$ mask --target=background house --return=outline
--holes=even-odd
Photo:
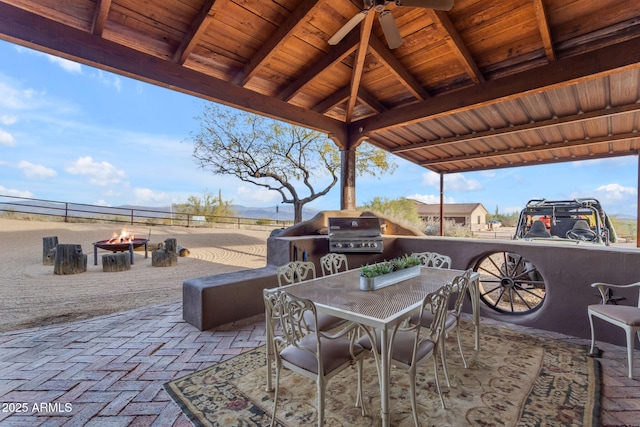
[[[444,204],[444,218],[445,222],[450,221],[467,227],[473,231],[485,230],[487,227],[486,216],[488,212],[481,203],[464,203],[460,204]],[[415,200],[417,206],[418,214],[422,219],[428,222],[439,222],[440,218],[440,204],[426,204]]]

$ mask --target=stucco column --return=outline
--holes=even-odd
[[[341,150],[341,195],[340,208],[343,210],[356,210],[356,205],[355,189],[356,181],[356,157],[355,148]]]

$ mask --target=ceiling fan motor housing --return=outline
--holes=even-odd
[[[388,4],[392,1],[386,0],[364,0],[364,5],[368,7],[368,8],[372,8],[379,12],[381,12],[387,4]]]

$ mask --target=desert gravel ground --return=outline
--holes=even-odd
[[[252,268],[266,266],[266,241],[271,231],[230,228],[198,228],[90,223],[45,222],[9,219],[0,219],[0,320],[0,332],[87,318],[154,304],[182,301],[182,284],[186,279]],[[123,227],[139,238],[149,238],[149,257],[145,260],[143,247],[136,251],[131,271],[107,272],[102,271],[101,255],[110,253],[98,248],[98,265],[94,265],[94,242],[111,238],[114,232],[119,233]],[[57,236],[59,243],[80,244],[88,259],[86,272],[72,275],[55,275],[53,266],[42,265],[43,237]],[[179,258],[176,267],[153,267],[151,261],[151,249],[168,238],[176,238],[178,245],[188,249],[191,254]]]

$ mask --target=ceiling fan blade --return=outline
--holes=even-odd
[[[355,27],[364,19],[368,12],[368,10],[363,10],[355,15],[341,28],[327,41],[331,45],[336,45]]]
[[[398,6],[414,7],[423,8],[428,8],[438,10],[447,11],[451,9],[454,4],[454,0],[395,0],[395,4]]]
[[[388,45],[390,49],[394,49],[400,46],[403,42],[396,23],[394,17],[390,11],[385,10],[379,14],[379,20]]]

